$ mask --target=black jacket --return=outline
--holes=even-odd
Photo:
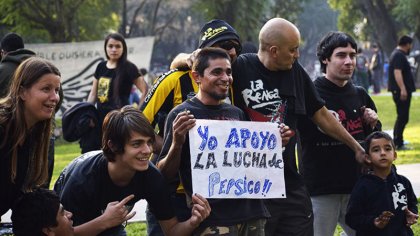
[[[404,210],[406,207],[416,215],[418,211],[417,206],[417,200],[412,188],[410,181],[405,177],[397,174],[395,169],[393,168],[390,175],[384,180],[374,175],[363,175],[354,188],[349,202],[346,217],[346,223],[356,231],[357,236],[408,236],[413,235],[412,230],[406,226],[406,218]],[[380,215],[384,211],[389,211],[394,214],[387,226],[383,229],[379,229],[374,226],[374,219]]]
[[[0,64],[0,97],[2,97],[6,96],[9,90],[11,80],[16,69],[23,61],[30,57],[35,55],[36,54],[32,51],[25,49],[18,49],[18,50],[10,52],[3,58]]]
[[[86,102],[82,102],[75,105],[64,113],[62,118],[62,122],[63,136],[66,141],[72,142],[80,139],[79,143],[83,153],[94,150],[99,150],[101,146],[101,127],[99,127],[98,119],[98,112],[96,108],[93,104]],[[90,123],[91,119],[95,125],[94,127],[90,127]]]

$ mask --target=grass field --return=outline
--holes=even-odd
[[[413,150],[399,151],[398,154],[398,158],[395,163],[397,164],[420,163],[420,96],[415,96],[412,100],[410,114],[410,120],[406,128],[404,135],[405,139],[411,143],[409,145]],[[52,182],[54,184],[59,174],[68,163],[76,157],[80,155],[80,149],[78,143],[67,143],[59,138],[56,143],[55,152],[55,164]],[[395,106],[390,96],[372,96],[373,100],[374,100],[378,110],[378,114],[383,125],[383,130],[392,130],[396,115]],[[146,235],[145,223],[133,223],[126,226],[128,236],[141,236]],[[420,235],[420,225],[418,224],[413,227],[415,232],[414,235]],[[335,236],[339,236],[342,229],[337,229],[335,235]],[[62,122],[58,122],[59,125]]]

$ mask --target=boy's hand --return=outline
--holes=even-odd
[[[388,224],[390,220],[394,215],[392,212],[388,211],[383,211],[381,215],[374,219],[374,224],[377,228],[382,229]]]
[[[412,226],[410,225],[416,224],[419,216],[416,214],[415,214],[408,209],[408,207],[406,207],[404,211],[405,211],[406,218],[407,224],[407,226]]]

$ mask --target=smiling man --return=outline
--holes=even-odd
[[[301,117],[298,128],[301,135],[303,177],[310,194],[313,207],[315,236],[333,236],[337,223],[339,223],[348,236],[355,235],[354,231],[345,224],[345,214],[352,189],[361,173],[360,168],[354,157],[355,153],[342,142],[327,135],[315,124],[309,118]],[[376,111],[375,104],[368,94],[362,87],[354,86],[351,80],[356,64],[356,57],[357,45],[353,38],[344,32],[330,32],[318,43],[317,52],[322,71],[325,75],[318,78],[314,81],[315,88],[325,102],[326,108],[357,141],[361,143],[370,133],[381,128]]]
[[[189,199],[193,196],[191,169],[191,161],[188,131],[195,126],[196,119],[231,120],[245,120],[244,113],[238,108],[222,101],[228,96],[230,86],[232,82],[232,71],[230,62],[230,58],[226,51],[218,48],[205,48],[200,51],[195,58],[192,71],[192,75],[199,88],[197,95],[179,105],[169,113],[165,126],[164,145],[157,164],[163,175],[169,179],[179,174]],[[265,219],[270,215],[260,199],[209,199],[209,203],[212,209],[212,213],[207,219],[202,222],[193,235],[223,235],[227,236],[248,235],[263,236]]]
[[[198,195],[193,196],[192,201],[191,217],[184,222],[179,223],[175,216],[167,186],[163,177],[154,165],[148,161],[153,151],[152,147],[154,140],[154,131],[147,120],[140,111],[130,106],[126,106],[118,110],[111,111],[105,118],[103,127],[102,150],[87,153],[76,159],[64,169],[56,183],[54,189],[59,193],[63,206],[73,212],[73,217],[76,235],[126,235],[122,224],[133,217],[135,213],[129,211],[139,199],[146,199],[152,211],[157,217],[165,235],[188,235],[210,214],[210,208],[206,199]]]

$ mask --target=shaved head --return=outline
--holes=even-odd
[[[259,34],[260,50],[266,51],[272,45],[278,45],[291,40],[300,40],[300,33],[297,27],[292,23],[285,19],[281,18],[273,18],[266,22],[266,23],[261,29]]]
[[[259,42],[260,42],[258,54],[259,59],[267,69],[275,71],[280,70],[288,70],[292,68],[292,66],[299,56],[300,33],[297,27],[292,23],[282,18],[273,18],[266,22],[266,24],[261,28],[259,36]]]

